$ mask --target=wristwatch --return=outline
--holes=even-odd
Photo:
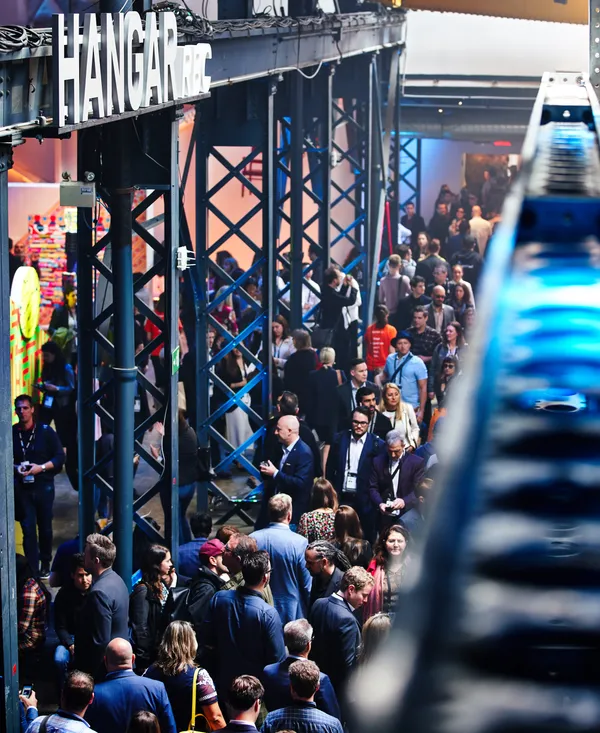
[[[43,465],[42,463],[41,469],[42,467],[42,472],[46,472],[46,463],[45,463]]]

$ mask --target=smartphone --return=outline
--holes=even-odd
[[[28,698],[31,696],[33,689],[33,685],[25,685],[22,689],[19,694],[23,696]]]

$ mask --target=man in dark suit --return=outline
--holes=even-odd
[[[265,666],[281,661],[285,656],[282,625],[278,612],[264,601],[262,593],[271,575],[271,564],[267,551],[258,551],[242,559],[242,572],[245,585],[232,590],[220,591],[213,596],[208,613],[204,622],[200,641],[207,651],[207,658],[213,657],[207,666],[220,696],[229,689],[233,680],[241,674],[260,675]]]
[[[449,264],[440,255],[440,243],[436,238],[428,244],[428,255],[424,259],[419,261],[416,268],[415,276],[423,277],[428,285],[434,282],[434,270],[439,266],[445,266],[449,271]]]
[[[369,386],[364,386],[358,391],[357,396],[358,405],[367,410],[369,417],[368,433],[373,434],[383,440],[387,434],[393,427],[390,420],[379,412],[377,407],[378,401],[377,395],[374,389]]]
[[[114,638],[106,648],[105,662],[108,673],[105,680],[94,687],[94,699],[87,711],[85,717],[91,728],[98,733],[113,733],[127,729],[132,718],[138,711],[148,711],[154,713],[158,719],[162,733],[176,733],[176,726],[171,707],[164,684],[159,681],[136,675],[133,671],[134,656],[130,643],[122,638]]]
[[[364,507],[360,507],[361,491],[363,497],[368,495],[368,486],[374,458],[385,450],[385,443],[373,432],[368,432],[372,417],[368,408],[364,407],[357,407],[352,414],[351,429],[337,433],[333,440],[327,462],[326,477],[336,490],[341,504],[346,504],[351,506],[361,513],[361,509],[371,510],[369,504]],[[369,393],[369,387],[359,389],[359,395],[364,390]],[[387,433],[392,427],[390,421],[386,418],[388,425]]]
[[[418,506],[418,500],[414,492],[417,485],[424,478],[424,461],[420,458],[405,451],[405,437],[401,431],[395,430],[388,434],[386,439],[387,447],[387,454],[381,455],[374,459],[369,488],[372,507],[379,513],[379,522],[381,528],[397,522],[401,515]]]
[[[294,704],[290,689],[289,669],[292,663],[301,659],[308,659],[312,646],[313,630],[307,619],[299,619],[284,625],[284,637],[285,645],[288,651],[288,657],[281,662],[265,667],[262,677],[265,690],[264,702],[269,712]],[[319,689],[316,694],[314,700],[318,709],[341,720],[341,714],[335,692],[327,675],[321,672]]]
[[[269,420],[266,425],[266,430],[262,445],[255,453],[253,463],[258,469],[261,462],[269,460],[275,465],[279,464],[283,451],[283,446],[276,433],[276,429],[279,418],[285,415],[294,415],[298,417],[299,409],[297,395],[289,391],[285,391],[277,398],[276,413]],[[299,437],[312,450],[314,461],[314,476],[322,475],[321,456],[320,450],[313,433],[309,426],[303,421],[299,419]]]
[[[345,572],[339,591],[327,598],[323,598],[316,601],[311,611],[310,622],[314,630],[312,657],[322,672],[328,675],[338,696],[344,692],[344,685],[357,659],[357,655],[361,640],[361,629],[354,612],[365,603],[373,587],[374,578],[364,568],[354,567]]]
[[[344,553],[330,542],[323,540],[317,540],[308,545],[305,552],[305,564],[312,577],[312,583],[310,599],[311,608],[316,600],[328,597],[339,590],[344,573],[351,566]]]
[[[374,383],[367,381],[368,371],[367,364],[363,358],[357,358],[351,361],[350,375],[350,379],[337,387],[339,399],[338,406],[337,430],[342,430],[350,427],[350,423],[352,411],[358,406],[356,395],[360,388],[367,386],[374,390],[378,400],[379,398],[379,389]]]
[[[444,287],[440,285],[436,285],[432,291],[433,303],[424,306],[427,316],[427,325],[443,335],[448,325],[456,320],[455,312],[452,306],[445,304],[446,292]]]
[[[417,239],[419,233],[426,231],[426,225],[423,217],[416,213],[414,203],[407,203],[405,206],[405,215],[401,217],[400,224],[411,231],[411,248],[414,252],[418,252]]]
[[[249,675],[242,675],[233,680],[227,692],[226,699],[231,716],[228,724],[225,728],[221,729],[221,733],[257,733],[256,723],[261,711],[261,704],[265,694],[262,684],[256,677]]]
[[[108,644],[114,639],[119,638],[124,639],[129,637],[128,619],[129,607],[129,595],[126,585],[119,575],[111,569],[116,556],[116,547],[109,538],[100,534],[91,534],[86,539],[84,562],[86,570],[92,574],[93,582],[80,616],[80,622],[74,636],[75,658],[75,668],[87,672],[98,678],[103,676],[102,661]]]
[[[309,447],[299,437],[300,422],[296,416],[286,415],[279,418],[275,431],[277,437],[283,447],[283,453],[278,466],[274,465],[272,461],[268,460],[261,464],[260,469],[262,475],[266,480],[262,506],[254,529],[262,529],[268,525],[268,501],[276,493],[286,493],[292,497],[293,507],[292,525],[294,529],[301,515],[308,510],[311,490],[315,474],[314,469],[314,457]]]

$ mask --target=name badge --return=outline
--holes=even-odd
[[[134,398],[134,413],[137,413],[141,412],[141,401],[139,397]]]
[[[351,492],[357,492],[357,474],[352,472],[347,472],[344,487],[344,491]]]

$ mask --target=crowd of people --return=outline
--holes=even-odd
[[[53,478],[66,462],[60,433],[72,429],[69,416],[61,413],[61,395],[72,389],[72,368],[52,348],[47,350],[42,392],[53,397],[36,416],[33,398],[23,394],[14,401],[18,421],[13,430],[17,515],[23,527],[25,556],[17,556],[18,640],[22,679],[37,674],[46,648],[48,623],[51,616],[56,638],[53,661],[61,703],[56,713],[39,717],[35,693],[20,696],[23,732],[168,733],[190,730],[332,733],[352,729],[351,698],[347,684],[386,641],[410,563],[421,543],[438,476],[437,436],[440,425],[449,418],[447,396],[462,375],[488,236],[468,233],[482,213],[476,205],[449,210],[441,201],[427,227],[409,203],[402,223],[412,234],[387,261],[372,322],[365,331],[362,357],[349,313],[360,294],[355,278],[335,265],[312,274],[319,290],[313,333],[303,329],[291,332],[282,314],[272,321],[272,357],[275,412],[249,456],[263,478],[264,491],[253,532],[225,524],[214,533],[210,514],[186,514],[197,477],[183,467],[182,518],[179,553],[175,563],[167,546],[148,544],[140,557],[141,576],[131,592],[112,569],[117,549],[104,534],[88,535],[81,555],[75,541],[51,563]],[[234,392],[247,385],[252,369],[239,349],[233,349],[218,368],[221,379]],[[235,406],[224,415],[222,429],[233,446],[244,444],[250,435],[247,412]],[[180,451],[196,461],[197,440],[183,413],[180,417]],[[216,318],[234,333],[239,327],[235,307],[225,298]],[[59,589],[50,615],[51,598],[43,578]],[[208,353],[219,337],[209,328]]]

